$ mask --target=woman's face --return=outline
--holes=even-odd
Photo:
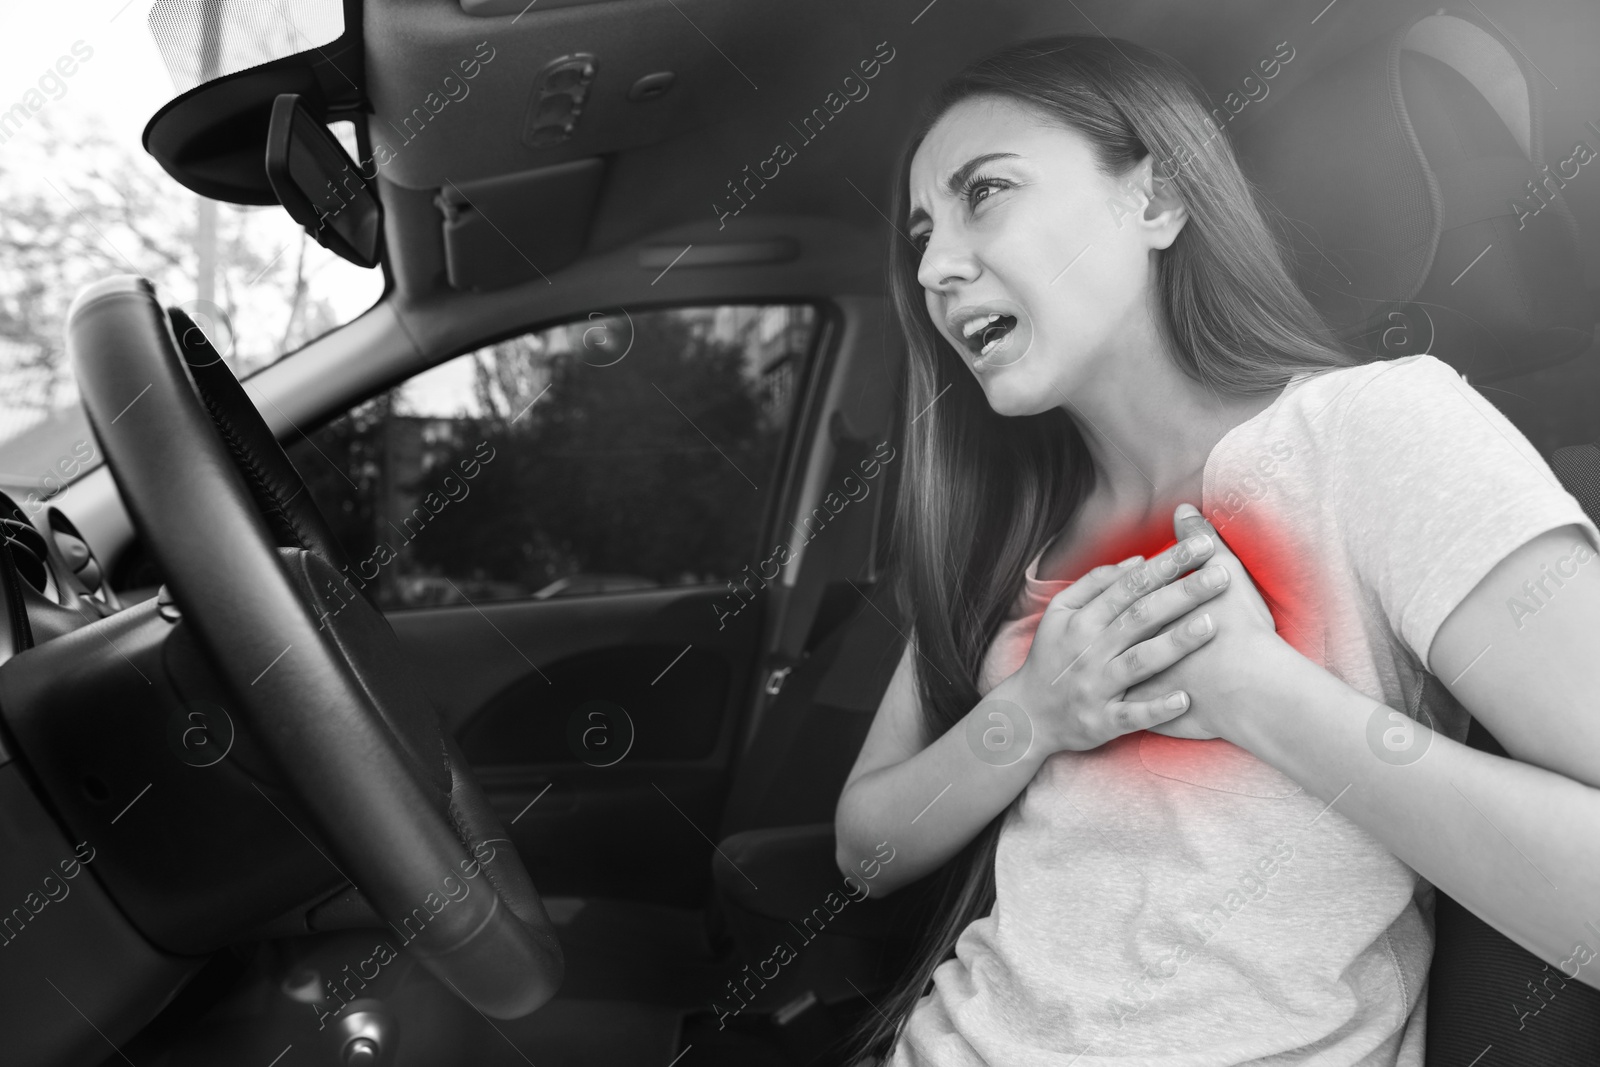
[[[1148,158],[1120,180],[1099,171],[1089,140],[1010,97],[989,95],[967,98],[942,115],[915,153],[910,172],[908,235],[922,253],[918,274],[932,322],[981,383],[993,409],[1004,415],[1034,414],[1061,405],[1089,381],[1113,368],[1118,351],[1153,342],[1153,249],[1168,247],[1184,222],[1181,206],[1162,211],[1164,196],[1146,219],[1142,189],[1148,188]]]

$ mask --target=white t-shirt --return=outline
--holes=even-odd
[[[1356,824],[1271,766],[1224,740],[1193,741],[1139,731],[1087,752],[1059,751],[1046,760],[1003,826],[995,864],[997,904],[964,930],[901,1034],[889,1067],[1130,1067],[1422,1065],[1427,973],[1433,946],[1433,887]],[[1522,434],[1446,363],[1424,355],[1297,377],[1267,409],[1226,433],[1207,460],[1200,507],[1255,578],[1286,641],[1363,693],[1411,719],[1377,713],[1367,735],[1376,757],[1399,763],[1415,757],[1425,733],[1405,728],[1425,715],[1443,736],[1464,740],[1470,717],[1424,666],[1438,626],[1498,561],[1541,532],[1575,523],[1600,552],[1600,534]],[[1048,598],[1070,583],[1037,579],[1035,558],[1017,601],[986,655],[978,688],[985,694],[1023,663]],[[1102,563],[1173,543],[1170,525],[1147,545],[1109,545]]]

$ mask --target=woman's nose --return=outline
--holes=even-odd
[[[969,283],[976,279],[980,269],[971,250],[950,239],[942,240],[935,234],[930,236],[928,245],[924,248],[917,275],[920,284],[927,290],[944,291],[953,285]]]

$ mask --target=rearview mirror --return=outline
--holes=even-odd
[[[276,96],[272,109],[266,147],[266,174],[272,189],[289,215],[323,246],[343,258],[368,268],[378,265],[383,204],[332,132],[300,103],[299,94],[287,93]]]

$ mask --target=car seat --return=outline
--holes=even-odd
[[[1597,397],[1592,383],[1594,328],[1575,221],[1560,192],[1562,180],[1543,163],[1539,87],[1514,44],[1474,19],[1441,12],[1424,17],[1334,63],[1291,91],[1239,137],[1239,158],[1275,210],[1302,288],[1344,339],[1382,359],[1427,352],[1452,365],[1530,438],[1592,519],[1600,523],[1600,449],[1588,441]],[[1600,990],[1565,977],[1441,892],[1435,892],[1436,948],[1429,975],[1426,1062],[1430,1065],[1600,1063]],[[1476,719],[1467,736],[1468,745],[1503,757],[1507,753]]]

